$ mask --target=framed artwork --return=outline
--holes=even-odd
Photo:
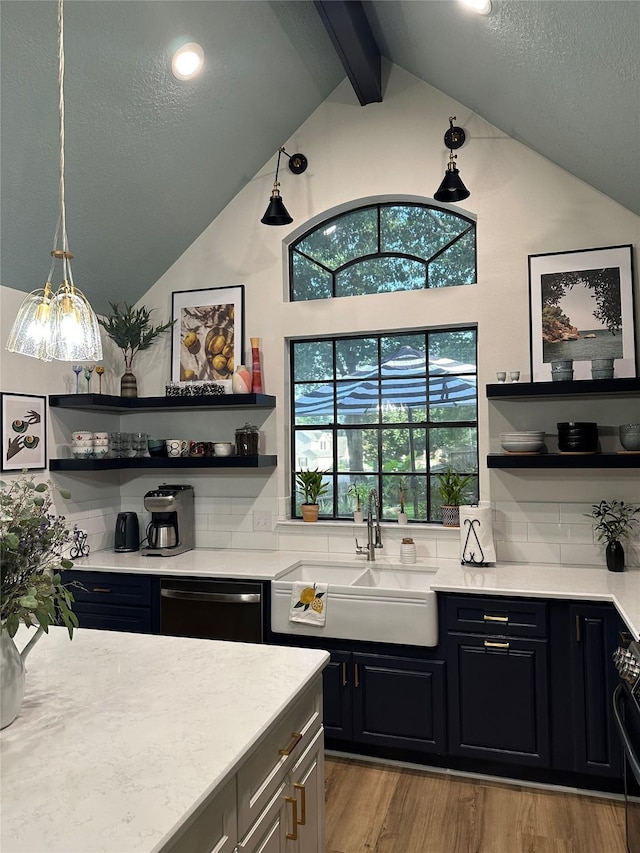
[[[244,337],[244,284],[225,287],[173,292],[172,297],[172,317],[175,321],[172,332],[171,381],[209,381],[230,380],[236,365],[242,362],[245,344]]]
[[[551,381],[551,360],[573,359],[573,379],[591,379],[591,359],[614,358],[614,378],[636,376],[632,245],[529,255],[529,284],[532,381]]]
[[[2,462],[0,467],[4,471],[14,471],[43,469],[47,467],[46,444],[46,396],[5,393],[0,393]]]

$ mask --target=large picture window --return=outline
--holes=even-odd
[[[476,281],[476,228],[474,220],[457,213],[426,204],[386,202],[373,204],[355,209],[326,220],[296,240],[290,247],[290,301],[321,299],[472,284]]]
[[[295,493],[295,474],[303,468],[321,469],[329,487],[320,504],[320,517],[337,519],[353,517],[353,485],[378,491],[383,519],[396,520],[402,492],[409,521],[440,521],[436,474],[451,465],[457,472],[474,474],[477,494],[477,335],[475,327],[456,328],[292,341],[290,346],[292,395],[292,516],[300,517],[301,496]]]

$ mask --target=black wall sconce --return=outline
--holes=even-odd
[[[449,129],[445,132],[444,139],[445,146],[450,150],[449,160],[443,181],[434,195],[434,199],[441,202],[457,202],[469,197],[470,193],[461,180],[455,161],[457,157],[453,152],[462,146],[467,138],[463,129],[452,124],[457,116],[449,117],[450,125]]]
[[[288,164],[290,171],[294,174],[301,174],[307,169],[308,161],[304,154],[298,153],[290,156],[285,150],[283,146],[278,149],[278,157],[274,183],[272,193],[267,210],[261,220],[262,224],[273,226],[279,226],[289,224],[294,221],[286,209],[280,195],[278,178],[280,165],[280,159],[282,154],[290,158]]]

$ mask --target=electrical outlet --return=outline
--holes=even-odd
[[[271,532],[272,528],[272,516],[271,512],[265,511],[255,511],[253,514],[253,531],[267,531]]]

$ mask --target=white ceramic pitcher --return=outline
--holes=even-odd
[[[44,630],[40,627],[21,652],[18,651],[13,639],[5,628],[0,635],[0,729],[3,729],[12,723],[18,714],[21,707],[24,695],[25,679],[25,659],[42,634]]]

